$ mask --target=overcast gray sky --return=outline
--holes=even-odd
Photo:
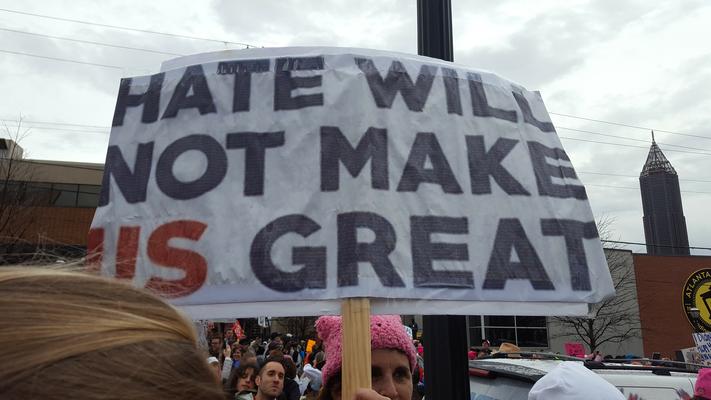
[[[637,178],[645,160],[651,140],[648,128],[655,128],[658,143],[679,174],[691,246],[711,247],[711,225],[707,221],[711,187],[711,95],[711,45],[711,2],[704,0],[639,1],[635,0],[471,0],[453,0],[455,62],[464,66],[492,71],[531,90],[540,90],[563,144],[588,191],[595,216],[613,219],[612,234],[616,240],[643,242],[642,212]],[[360,47],[416,53],[416,1],[301,1],[159,0],[87,1],[0,0],[0,94],[0,117],[11,127],[20,115],[31,132],[21,144],[33,159],[103,162],[108,141],[108,133],[120,77],[156,73],[162,61],[176,56],[159,53],[190,54],[243,46],[221,41],[244,43],[260,47],[299,46],[335,46]],[[19,12],[219,40],[195,40],[98,26],[23,14]],[[153,52],[117,48],[65,40],[58,37],[152,50]],[[18,53],[98,64],[88,65],[40,58]],[[693,253],[711,255],[711,251],[700,250]],[[644,251],[641,246],[628,246],[635,251]]]

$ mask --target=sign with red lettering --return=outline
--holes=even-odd
[[[220,306],[244,302],[255,315],[297,315],[330,313],[327,302],[349,297],[363,297],[383,300],[390,312],[412,312],[411,301],[429,305],[428,313],[472,313],[473,308],[496,305],[497,313],[560,314],[568,307],[585,313],[581,304],[599,301],[615,293],[585,190],[561,144],[540,95],[490,73],[424,57],[359,49],[317,48],[243,49],[195,56],[169,62],[159,74],[123,79],[119,87],[99,204],[90,234],[89,247],[103,272],[155,290],[200,318],[214,317]],[[242,309],[229,312],[224,306],[219,317],[245,316]]]
[[[235,319],[235,323],[233,325],[231,329],[234,332],[237,339],[243,339],[245,336],[243,332],[243,330],[239,321]]]

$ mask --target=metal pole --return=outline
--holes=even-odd
[[[450,0],[418,0],[418,54],[453,62],[452,22],[451,13],[451,4]]]
[[[426,376],[425,386],[427,399],[440,400],[444,399],[459,400],[469,399],[469,381],[468,372],[466,316],[423,316],[423,332],[425,351],[424,355]],[[418,54],[453,62],[452,24],[451,0],[418,0]]]

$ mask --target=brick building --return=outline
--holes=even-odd
[[[660,352],[664,355],[674,356],[674,351],[695,346],[692,336],[694,330],[687,315],[683,302],[686,281],[697,271],[706,268],[711,268],[711,256],[654,256],[642,254],[634,254],[634,262],[644,349],[649,355],[653,352]],[[709,318],[709,312],[700,307],[701,311],[700,318]]]
[[[22,150],[10,140],[1,139],[0,148],[13,148],[12,155],[5,154],[0,161],[0,262],[6,264],[26,261],[38,253],[60,257],[82,257],[86,249],[87,233],[97,206],[103,172],[103,164],[34,160],[22,159]]]

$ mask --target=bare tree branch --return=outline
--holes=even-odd
[[[37,190],[37,186],[32,184],[34,169],[31,164],[24,161],[26,156],[19,145],[29,134],[29,129],[24,128],[22,124],[22,118],[18,118],[17,125],[11,128],[5,123],[0,128],[3,147],[0,159],[0,265],[17,263],[21,260],[27,258],[27,245],[35,241],[27,236],[32,232],[38,221],[33,209],[37,206],[49,202],[49,191],[44,192]]]
[[[560,332],[554,335],[555,338],[566,337],[575,337],[587,345],[592,353],[604,343],[619,343],[629,339],[640,336],[639,317],[636,301],[636,288],[634,270],[625,261],[625,254],[614,247],[605,250],[606,258],[616,293],[614,297],[592,305],[587,317],[553,317],[552,322],[560,328]],[[613,220],[608,218],[603,218],[598,224],[598,231],[602,239],[611,239],[611,227]]]

